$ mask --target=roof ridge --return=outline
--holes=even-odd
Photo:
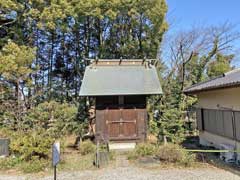
[[[240,68],[235,68],[237,69],[234,69],[228,72],[224,73],[224,75],[227,75],[240,71]]]
[[[221,75],[203,82],[197,83],[189,87],[184,89],[183,92],[186,93],[193,93],[198,91],[209,90],[214,88],[216,89],[222,87],[227,87],[234,86],[240,84],[240,78],[239,74],[240,72],[240,68],[236,68],[238,69],[234,69],[228,72],[224,73]]]
[[[203,84],[206,83],[207,83],[214,80],[221,78],[225,76],[225,74],[221,74],[223,75],[220,75],[216,77],[203,81],[195,84],[189,87],[184,89],[184,92],[190,89]]]

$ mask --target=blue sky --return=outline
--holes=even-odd
[[[228,22],[236,26],[236,30],[240,32],[240,0],[166,0],[168,4],[168,11],[167,18],[170,24],[172,24],[170,28],[170,33],[173,32],[191,28],[193,26],[204,26],[219,25]],[[240,66],[240,59],[234,61],[234,65]],[[236,42],[237,49],[240,49],[240,42]]]
[[[167,0],[168,6],[168,17],[170,20],[176,21],[176,26],[178,26],[184,28],[188,28],[192,26],[193,25],[217,25],[225,22],[228,21],[234,24],[240,24],[240,0]]]

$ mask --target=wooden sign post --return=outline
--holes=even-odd
[[[55,142],[52,147],[52,162],[54,169],[54,180],[56,180],[56,169],[57,165],[60,161],[60,142]]]

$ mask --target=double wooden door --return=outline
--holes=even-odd
[[[107,133],[110,140],[118,140],[125,139],[123,140],[130,139],[128,140],[133,139],[137,137],[137,110],[135,109],[130,109],[118,108],[116,109],[107,109],[105,113],[105,118]]]

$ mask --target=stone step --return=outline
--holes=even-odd
[[[109,145],[109,149],[112,150],[131,150],[135,148],[136,144],[135,142],[125,142],[123,143],[110,143]]]

